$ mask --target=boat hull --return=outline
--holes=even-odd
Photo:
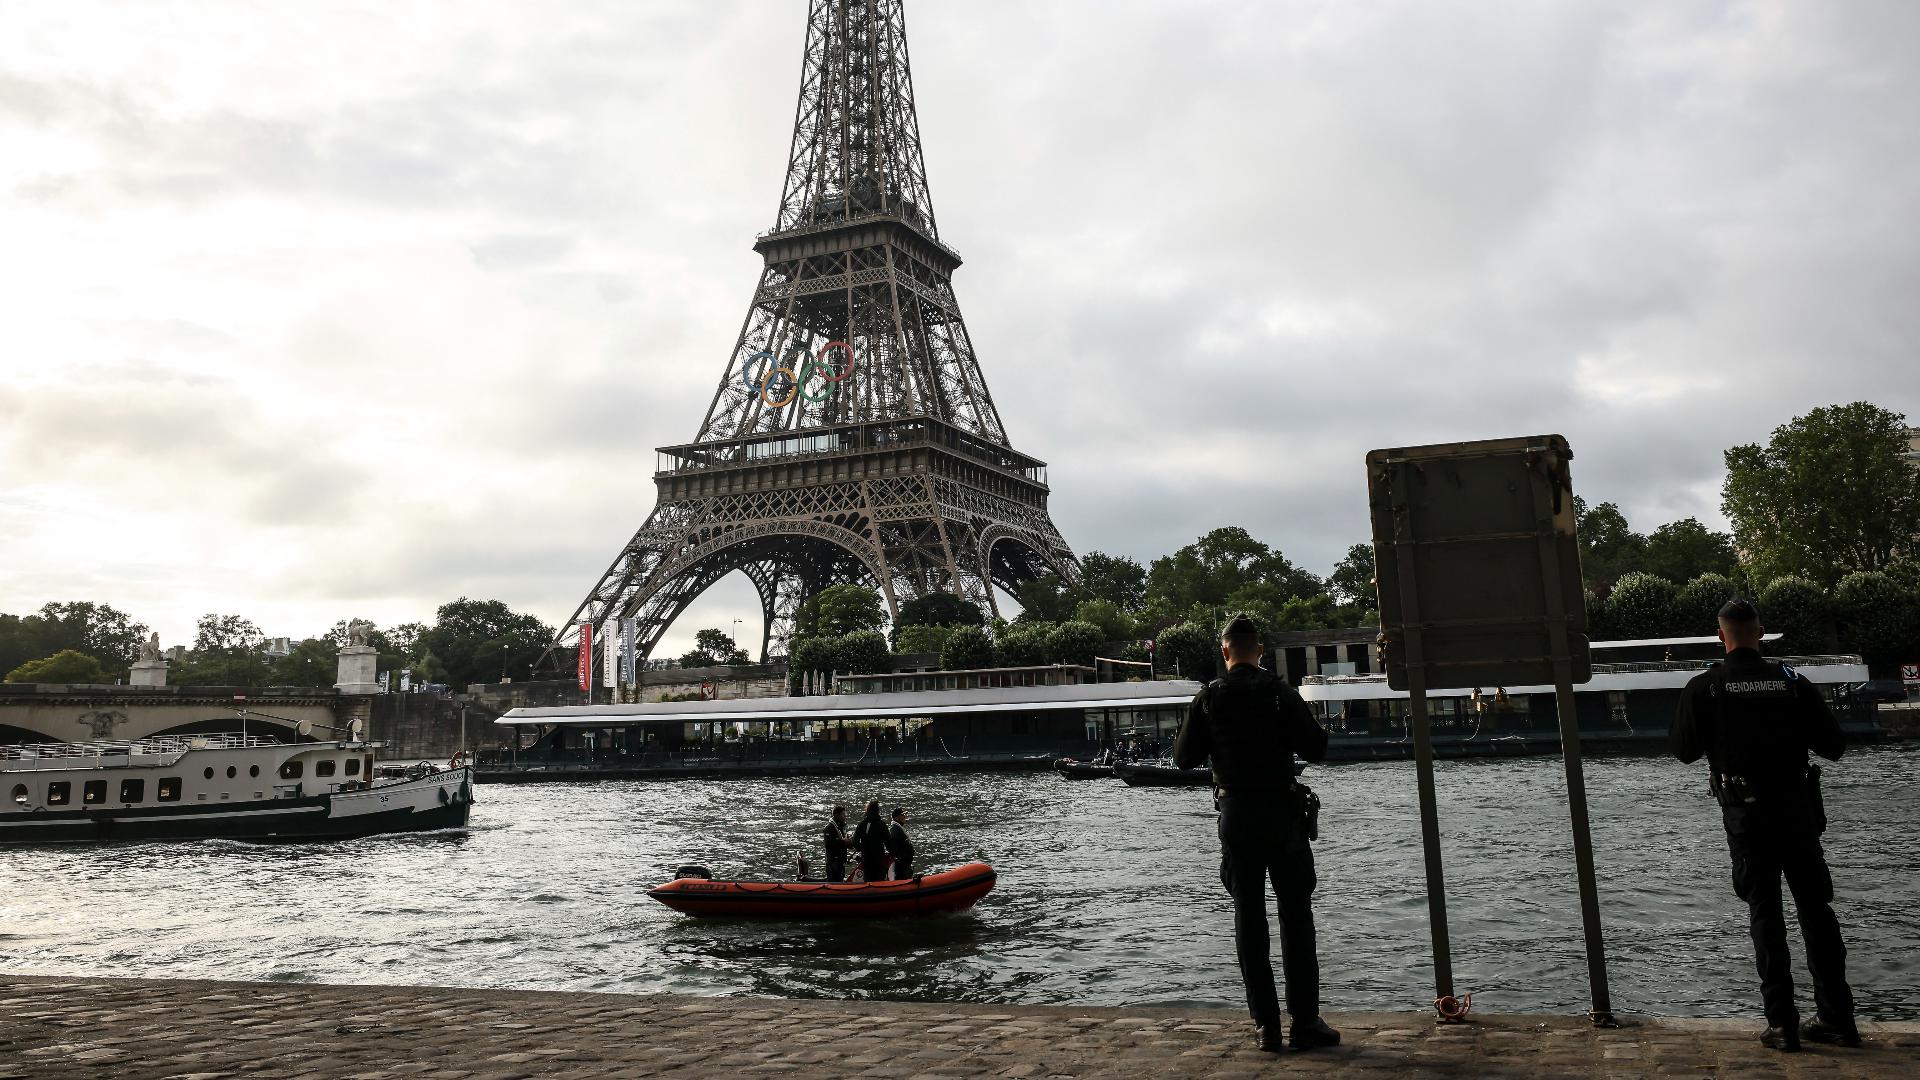
[[[694,916],[801,919],[846,918],[882,918],[964,911],[990,892],[998,877],[991,865],[975,862],[936,874],[920,875],[908,880],[861,883],[795,882],[724,882],[693,878],[679,879],[648,891],[649,897],[677,911]]]
[[[67,810],[0,815],[0,844],[52,844],[217,839],[282,841],[347,839],[392,832],[414,832],[466,826],[472,805],[471,768],[460,768],[405,782],[349,792],[244,802]]]
[[[1109,765],[1096,765],[1069,758],[1060,758],[1053,763],[1053,770],[1065,779],[1087,779],[1110,778],[1114,775],[1114,767]]]
[[[1146,765],[1123,765],[1114,766],[1114,773],[1130,786],[1175,787],[1211,787],[1213,782],[1210,769],[1180,769],[1166,766]]]

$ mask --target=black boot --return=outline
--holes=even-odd
[[[1801,1049],[1800,1036],[1797,1026],[1790,1024],[1781,1026],[1770,1026],[1761,1034],[1761,1041],[1764,1046],[1786,1052],[1796,1052]]]
[[[1861,1039],[1856,1025],[1850,1022],[1844,1024],[1830,1023],[1823,1018],[1817,1017],[1802,1024],[1798,1034],[1807,1041],[1851,1047],[1861,1046]]]
[[[1341,1040],[1340,1034],[1325,1023],[1322,1018],[1316,1016],[1307,1021],[1295,1020],[1291,1027],[1289,1041],[1292,1048],[1297,1051],[1302,1051],[1322,1047],[1337,1046]]]
[[[1256,1028],[1260,1049],[1267,1052],[1280,1053],[1285,1049],[1285,1045],[1280,1024],[1276,1021],[1271,1023],[1260,1025]]]

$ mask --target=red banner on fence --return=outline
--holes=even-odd
[[[579,628],[578,661],[578,686],[584,692],[590,691],[593,659],[592,638],[592,623],[582,622]]]

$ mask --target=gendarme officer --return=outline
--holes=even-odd
[[[1671,752],[1689,764],[1705,753],[1710,765],[1710,789],[1722,806],[1736,895],[1748,904],[1767,1027],[1761,1042],[1782,1051],[1799,1050],[1801,1039],[1852,1046],[1859,1044],[1852,995],[1845,976],[1845,950],[1832,906],[1833,882],[1819,840],[1826,823],[1819,795],[1817,767],[1809,768],[1808,751],[1836,761],[1844,749],[1843,735],[1814,685],[1785,665],[1764,659],[1758,651],[1762,633],[1757,611],[1748,601],[1735,599],[1720,609],[1718,634],[1727,651],[1726,660],[1692,679],[1683,692],[1671,734]],[[1781,888],[1783,876],[1794,897],[1805,942],[1818,1016],[1800,1026],[1794,995]]]
[[[1211,759],[1222,853],[1222,880],[1233,897],[1236,953],[1262,1050],[1282,1050],[1279,1001],[1272,970],[1266,911],[1266,885],[1270,878],[1278,901],[1287,1009],[1292,1021],[1287,1041],[1297,1051],[1338,1044],[1341,1036],[1319,1016],[1319,970],[1310,897],[1317,881],[1309,842],[1313,828],[1311,794],[1295,782],[1294,755],[1316,763],[1324,758],[1329,739],[1293,686],[1259,667],[1263,651],[1257,625],[1242,614],[1225,626],[1221,651],[1227,674],[1209,683],[1193,700],[1174,747],[1175,765],[1192,769]]]

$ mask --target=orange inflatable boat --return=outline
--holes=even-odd
[[[804,918],[875,918],[959,911],[970,908],[991,890],[998,876],[990,865],[976,862],[934,874],[917,875],[910,879],[859,883],[830,883],[822,881],[776,882],[723,882],[696,875],[684,876],[649,891],[648,896],[678,911],[697,916]]]

